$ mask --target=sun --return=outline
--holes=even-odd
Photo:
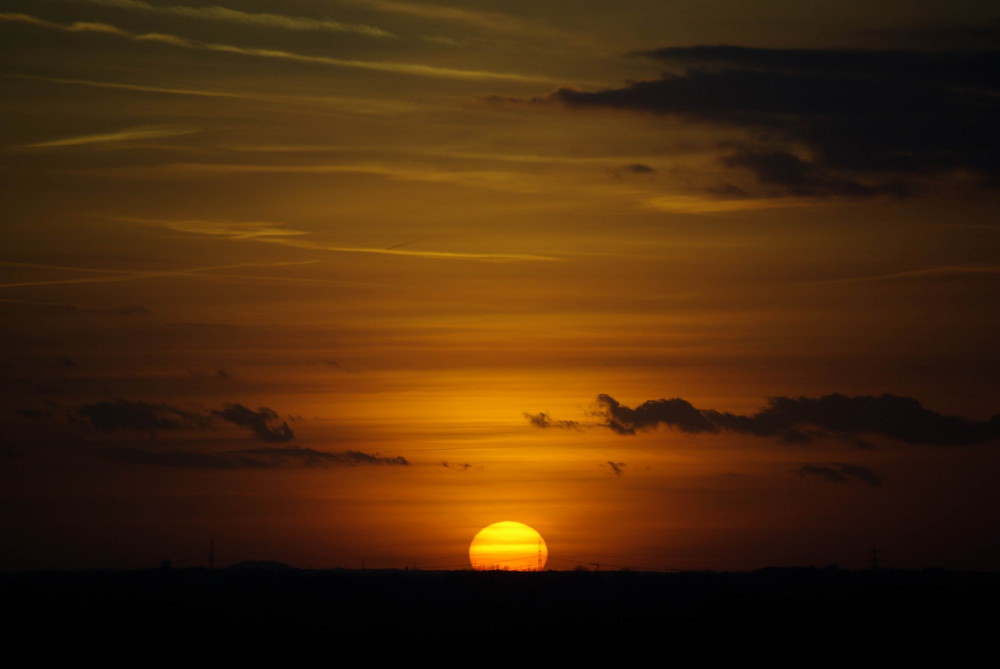
[[[528,525],[511,521],[504,521],[489,525],[478,532],[473,539],[469,548],[469,558],[474,570],[540,571],[545,567],[548,555],[546,543],[540,534]]]

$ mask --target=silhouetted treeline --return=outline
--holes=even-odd
[[[399,571],[300,570],[263,565],[248,569],[169,569],[130,571],[34,572],[0,574],[0,593],[7,611],[16,612],[15,629],[70,630],[145,639],[221,638],[231,634],[350,643],[439,639],[467,643],[499,638],[553,642],[664,645],[715,652],[727,646],[773,638],[776,644],[828,638],[836,646],[894,638],[911,645],[948,634],[964,634],[966,646],[977,638],[992,638],[996,620],[992,610],[1000,590],[1000,574],[938,571],[851,571],[832,568],[770,569],[747,573],[547,572]]]

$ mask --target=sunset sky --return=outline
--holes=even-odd
[[[880,566],[1000,569],[1000,9],[984,1],[627,0],[416,2],[389,0],[1,0],[0,22],[0,569],[206,565],[211,541],[218,564],[271,559],[302,567],[466,569],[471,537],[494,521],[526,522],[545,537],[549,568],[734,569],[803,565]]]

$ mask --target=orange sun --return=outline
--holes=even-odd
[[[541,571],[546,564],[548,553],[545,541],[537,531],[524,524],[511,521],[504,521],[489,525],[478,532],[473,539],[469,548],[469,558],[474,570]]]

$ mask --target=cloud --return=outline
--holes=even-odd
[[[394,0],[340,0],[343,2],[360,6],[377,12],[408,15],[426,19],[462,25],[468,28],[480,29],[492,32],[510,34],[522,37],[529,35],[536,38],[537,43],[549,42],[558,43],[582,43],[580,39],[573,34],[541,24],[526,20],[513,14],[489,11],[485,11],[424,2],[401,2]],[[456,41],[447,37],[429,38],[433,40]]]
[[[617,463],[609,460],[607,464],[612,470],[616,476],[621,476],[624,474],[623,467],[627,466],[626,463],[621,462]]]
[[[500,253],[480,253],[453,251],[442,251],[401,248],[413,242],[407,242],[387,247],[355,247],[325,244],[301,238],[311,234],[305,231],[286,228],[281,223],[261,222],[241,222],[206,220],[163,220],[120,218],[122,220],[158,226],[191,234],[209,235],[241,240],[250,240],[310,250],[344,253],[353,253],[458,260],[470,260],[490,262],[523,261],[554,261],[555,257],[526,254]],[[381,174],[386,172],[377,169],[348,166],[309,166],[299,170],[291,166],[213,165],[191,166],[195,172],[302,172],[306,173],[345,172],[365,172]]]
[[[304,467],[308,468],[336,466],[379,465],[409,466],[409,462],[401,456],[387,457],[351,450],[340,452],[323,451],[292,446],[288,447],[271,447],[229,451],[216,454],[182,450],[154,452],[133,448],[117,449],[109,452],[110,458],[135,464],[172,467],[184,467],[208,469],[270,469]]]
[[[282,422],[281,426],[271,426],[278,419],[278,415],[271,409],[264,407],[254,411],[240,404],[227,404],[223,410],[214,410],[211,415],[216,416],[240,426],[250,428],[258,440],[269,442],[282,442],[289,441],[294,438],[294,433],[288,426],[287,422]]]
[[[776,186],[784,189],[788,194],[796,196],[838,196],[857,197],[881,194],[889,194],[901,197],[910,194],[912,188],[899,180],[892,180],[874,185],[867,185],[854,180],[838,176],[815,163],[804,160],[788,152],[779,150],[742,150],[722,158],[722,163],[729,167],[748,169],[755,174],[759,183],[766,186]]]
[[[47,270],[57,273],[68,272],[76,272],[84,275],[72,278],[23,281],[0,284],[0,287],[13,287],[120,282],[177,276],[189,277],[229,270],[253,267],[280,267],[313,264],[314,260],[258,263],[243,263],[182,269],[146,271],[48,265],[33,263],[19,263],[0,261],[0,265]],[[124,307],[126,308],[104,312],[119,315],[134,315],[149,314],[148,310],[142,307]],[[64,311],[72,311],[80,309],[72,305],[60,305],[53,303],[17,301],[23,304],[62,306]],[[283,277],[268,277],[268,280],[283,280]]]
[[[335,465],[397,465],[406,466],[410,463],[402,456],[386,457],[353,450],[338,452],[323,451],[292,446],[293,447],[271,447],[231,451],[227,455],[233,457],[246,458],[269,467],[297,466],[316,467]]]
[[[61,302],[52,302],[6,298],[0,298],[0,304],[10,305],[27,313],[48,312],[66,314],[92,314],[118,316],[126,316],[147,315],[151,313],[148,308],[137,306],[129,306],[111,309],[77,305]],[[0,265],[11,265],[12,263],[0,262]]]
[[[698,409],[682,398],[649,400],[634,408],[622,404],[608,394],[602,394],[597,397],[596,426],[605,427],[623,436],[666,426],[689,434],[729,432],[764,437],[777,437],[789,443],[806,444],[818,437],[833,436],[846,440],[861,448],[872,448],[862,435],[879,435],[910,444],[953,445],[980,444],[1000,437],[1000,414],[986,421],[941,414],[925,408],[916,399],[891,395],[851,397],[835,394],[814,398],[772,397],[767,407],[752,415],[741,415],[709,409]],[[525,416],[538,427],[562,427],[563,423],[580,425],[571,421],[555,421],[543,413]]]
[[[884,484],[884,479],[864,466],[841,463],[831,463],[826,465],[805,464],[796,471],[800,477],[817,477],[824,481],[832,483],[845,483],[856,480],[877,488]]]
[[[115,448],[104,452],[112,459],[142,465],[212,469],[265,469],[303,467],[378,465],[409,466],[409,462],[402,456],[390,457],[356,450],[326,451],[292,445],[254,447],[213,453],[184,448],[159,451],[133,447]],[[105,432],[129,430],[138,432],[190,428],[211,429],[213,419],[219,419],[251,429],[257,440],[274,444],[290,441],[295,437],[287,422],[277,423],[279,414],[264,406],[255,411],[240,404],[227,404],[224,409],[205,414],[183,410],[168,404],[117,399],[84,405],[77,412],[94,427]],[[23,411],[25,418],[37,420],[47,419],[48,413]],[[459,469],[467,469],[472,465],[459,465]]]
[[[199,414],[182,410],[166,404],[124,400],[119,398],[112,401],[103,401],[84,405],[77,411],[97,429],[108,432],[112,432],[123,429],[137,431],[153,431],[163,429],[178,429],[186,427],[207,427],[207,417]]]
[[[904,195],[923,188],[931,179],[953,174],[971,174],[984,185],[996,186],[1000,179],[1000,126],[994,122],[1000,114],[1000,51],[908,51],[765,49],[721,46],[655,49],[637,54],[658,61],[669,69],[657,79],[634,81],[620,88],[591,91],[561,88],[544,97],[527,100],[488,98],[495,103],[557,104],[575,109],[611,109],[652,114],[727,128],[754,139],[723,142],[719,159],[730,168],[746,170],[755,175],[765,195],[867,196],[882,194]]]
[[[237,24],[298,31],[317,31],[339,33],[346,32],[381,38],[394,37],[391,33],[373,26],[344,23],[325,18],[321,19],[306,17],[264,13],[251,13],[218,6],[207,6],[197,7],[170,5],[155,5],[139,0],[82,0],[92,4],[148,13]]]
[[[173,35],[158,33],[133,33],[109,24],[101,23],[76,22],[71,24],[60,24],[24,14],[0,13],[0,21],[27,23],[42,28],[70,32],[86,32],[107,34],[139,42],[155,42],[185,49],[233,54],[258,58],[278,60],[333,67],[385,72],[422,77],[480,81],[500,80],[505,81],[538,82],[551,81],[547,78],[515,73],[457,69],[407,62],[371,61],[316,56],[281,50],[238,46],[229,44],[209,43]]]
[[[653,428],[662,423],[678,429],[685,433],[717,432],[718,428],[709,421],[688,402],[680,398],[670,399],[650,400],[634,409],[622,405],[609,395],[603,394],[597,397],[608,427],[619,434],[633,434],[638,430],[645,430]]]
[[[655,169],[642,163],[632,163],[619,167],[614,167],[607,170],[617,179],[621,179],[625,174],[638,175],[646,175],[654,173]]]
[[[30,148],[47,148],[121,142],[177,136],[197,132],[197,129],[180,126],[141,126],[127,128],[113,132],[64,138],[25,145]]]
[[[83,405],[77,412],[94,427],[107,433],[119,430],[146,431],[199,428],[210,429],[213,417],[250,429],[258,440],[273,443],[285,442],[294,439],[294,433],[285,421],[277,426],[278,414],[265,406],[255,411],[237,403],[227,404],[220,410],[213,410],[209,415],[181,409],[165,403],[150,403],[117,398],[113,401],[104,401]]]
[[[536,427],[541,428],[579,429],[580,425],[576,421],[562,420],[553,420],[548,413],[542,412],[535,414],[526,413],[523,414],[529,422]]]

